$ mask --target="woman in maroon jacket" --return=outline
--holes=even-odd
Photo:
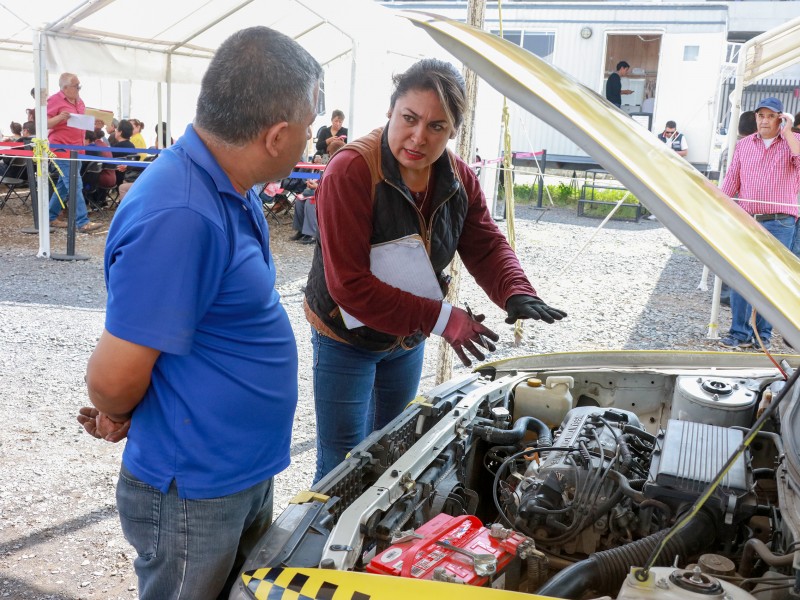
[[[492,351],[498,336],[470,314],[442,300],[446,292],[445,269],[457,251],[466,267],[493,302],[507,311],[510,324],[521,318],[542,319],[550,323],[565,316],[565,312],[550,307],[537,297],[514,252],[491,218],[477,179],[465,162],[445,148],[461,123],[466,104],[464,79],[451,64],[427,58],[395,78],[395,90],[390,100],[389,124],[343,147],[329,163],[316,195],[320,235],[306,289],[306,314],[311,325],[314,356],[314,389],[317,419],[317,480],[331,471],[357,443],[398,415],[416,393],[421,374],[425,339],[432,333],[444,337],[465,365],[471,365],[466,352],[483,361],[482,348]],[[417,240],[424,249],[421,261],[403,263],[399,270],[411,270],[410,279],[437,278],[442,295],[437,298],[423,297],[392,285],[372,272],[370,256],[373,246],[400,241]]]

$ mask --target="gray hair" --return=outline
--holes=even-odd
[[[59,80],[59,90],[70,85],[73,79],[77,79],[77,75],[71,73],[65,72],[60,75]]]
[[[222,142],[239,146],[251,141],[265,128],[284,121],[291,122],[303,122],[314,108],[314,92],[322,74],[322,69],[315,59],[295,41],[285,35],[265,27],[260,26],[245,29],[233,34],[220,46],[203,77],[194,122]]]

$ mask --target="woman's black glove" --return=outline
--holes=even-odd
[[[556,320],[560,320],[568,314],[564,311],[549,306],[538,297],[522,294],[511,296],[506,303],[506,309],[508,316],[505,320],[506,323],[511,324],[515,323],[517,319],[525,319],[529,318],[537,320],[541,319],[548,323],[552,323]]]

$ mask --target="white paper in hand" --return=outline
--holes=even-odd
[[[74,128],[94,131],[95,118],[91,115],[69,113],[71,114],[67,121],[67,125]]]
[[[441,300],[443,296],[435,273],[431,264],[421,237],[416,234],[372,246],[370,254],[370,269],[374,276],[382,282],[414,295],[435,300]],[[340,311],[345,324],[348,330],[365,325],[340,307]]]

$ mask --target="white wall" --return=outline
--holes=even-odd
[[[716,115],[716,101],[719,88],[719,67],[724,57],[725,35],[721,32],[717,34],[672,34],[663,36],[658,72],[653,131],[660,132],[667,120],[676,120],[679,130],[687,136],[689,151],[686,158],[690,162],[704,163],[708,161]],[[683,61],[684,49],[687,45],[700,45],[700,50],[697,61]]]

